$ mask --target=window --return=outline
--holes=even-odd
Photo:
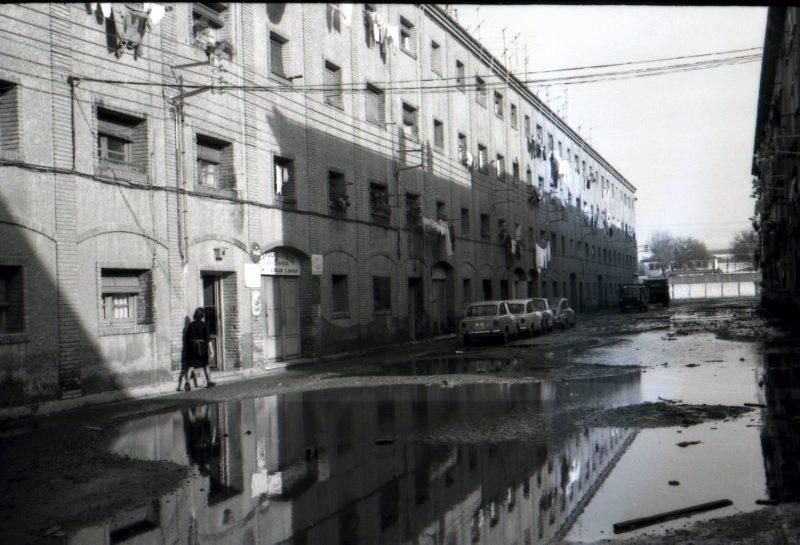
[[[562,255],[567,255],[566,239],[564,235],[562,235],[560,241],[561,245],[560,246]]]
[[[0,152],[17,152],[21,150],[21,136],[20,132],[21,126],[19,112],[18,96],[19,92],[17,85],[8,82],[0,81]]]
[[[518,241],[522,241],[522,227],[519,223],[515,223],[514,226],[514,239]]]
[[[443,122],[442,122],[434,118],[433,123],[433,132],[434,146],[439,149],[444,149],[444,129]]]
[[[329,208],[338,212],[345,212],[350,205],[349,199],[346,190],[346,183],[344,174],[339,172],[330,170],[328,174]]]
[[[561,141],[558,141],[558,156],[559,158],[563,157],[563,145]]]
[[[488,214],[480,214],[480,234],[481,238],[488,239],[490,238],[491,231],[490,224],[490,218]]]
[[[459,91],[464,92],[465,90],[465,65],[460,61],[456,59],[456,86]]]
[[[458,136],[458,141],[459,151],[468,149],[468,145],[467,138],[465,134],[459,132],[457,136]]]
[[[496,154],[496,174],[499,179],[505,180],[505,160],[504,156],[500,154]]]
[[[413,138],[418,138],[418,112],[417,108],[403,101],[402,106],[402,115],[404,134]]]
[[[520,167],[519,162],[515,160],[512,164],[512,172],[513,182],[517,183],[520,179]]]
[[[526,139],[530,139],[531,135],[531,129],[530,118],[527,114],[524,117],[524,134]]]
[[[385,96],[384,91],[373,85],[367,83],[366,96],[366,120],[369,122],[377,125],[383,127],[385,123]]]
[[[526,172],[526,183],[529,187],[533,185],[533,175],[531,167],[527,167]]]
[[[376,312],[387,311],[391,311],[391,290],[390,277],[386,276],[373,276],[373,310]]]
[[[550,240],[550,246],[551,252],[554,256],[558,254],[558,248],[557,237],[556,233],[551,233]]]
[[[400,48],[407,53],[413,56],[415,55],[415,47],[416,37],[415,35],[416,31],[414,25],[409,21],[403,17],[400,17]]]
[[[331,295],[332,301],[331,310],[333,314],[349,313],[349,300],[348,279],[348,275],[331,274]]]
[[[538,189],[541,195],[542,192],[543,194],[544,188],[544,179],[542,176],[538,176]]]
[[[499,92],[495,90],[494,97],[494,112],[498,117],[503,118],[504,114],[504,108],[503,95]]]
[[[517,106],[513,104],[510,104],[510,122],[511,128],[516,129],[518,120],[517,117],[518,117],[517,110]]]
[[[329,61],[325,61],[324,66],[323,83],[325,90],[325,102],[330,105],[343,110],[341,82],[341,68]]]
[[[106,325],[124,325],[147,324],[152,323],[151,295],[152,291],[150,270],[109,269],[101,269],[101,324]]]
[[[548,133],[548,138],[547,147],[548,151],[552,152],[554,148],[554,139],[552,134]]]
[[[431,71],[440,76],[442,75],[442,49],[440,45],[435,41],[431,41]]]
[[[143,119],[116,112],[103,108],[97,108],[98,134],[98,157],[100,166],[112,169],[116,167],[123,167],[127,170],[133,170],[143,173],[147,165],[148,158],[146,125]]]
[[[287,39],[273,32],[270,32],[270,67],[271,73],[281,77],[287,77],[286,69],[288,65],[288,50]]]
[[[275,155],[273,157],[274,182],[273,185],[274,196],[289,200],[295,198],[295,191],[293,169],[293,160]]]
[[[391,215],[391,210],[389,202],[389,196],[387,186],[376,182],[370,182],[370,208],[373,219],[382,223],[387,223]]]
[[[406,193],[405,202],[406,200],[406,226],[411,227],[419,224],[421,220],[422,212],[419,200],[419,195],[408,193]]]
[[[486,146],[479,143],[478,146],[478,162],[479,170],[484,173],[487,173],[488,169],[488,154]]]
[[[461,223],[461,232],[462,236],[467,236],[470,234],[471,226],[470,216],[470,212],[468,208],[461,208],[460,215]]]
[[[24,316],[24,305],[23,272],[21,266],[0,265],[0,334],[21,333],[25,331]]]
[[[486,107],[487,91],[485,80],[478,76],[476,76],[476,100],[479,105]]]
[[[462,281],[462,296],[463,304],[466,305],[472,301],[472,296],[471,279],[465,277]]]
[[[204,47],[206,43],[215,43],[224,39],[225,21],[228,9],[226,4],[220,3],[201,3],[197,2],[193,3],[192,12],[193,23],[192,32],[192,36],[199,45]]]
[[[231,144],[214,138],[198,134],[196,138],[196,155],[197,184],[201,186],[222,189],[227,189],[235,187],[235,176],[233,172],[233,156]]]
[[[446,202],[436,200],[436,214],[437,220],[446,221],[447,219]]]
[[[543,130],[542,126],[537,124],[536,127],[536,136],[537,140],[541,143],[543,142]]]

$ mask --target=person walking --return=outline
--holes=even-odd
[[[195,368],[202,368],[205,375],[207,389],[216,385],[210,379],[208,367],[210,359],[213,355],[213,349],[207,325],[204,321],[205,313],[203,308],[199,307],[194,311],[192,322],[187,327],[184,336],[184,349],[186,356],[186,363],[179,376],[178,385],[178,391],[180,391],[182,381],[184,390],[188,392],[192,389],[188,381],[193,375]],[[195,378],[195,386],[197,386],[196,377]]]

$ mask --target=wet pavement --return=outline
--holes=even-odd
[[[213,389],[205,400],[197,395],[85,412],[78,418],[0,427],[0,474],[7,486],[0,498],[0,542],[99,544],[112,543],[419,544],[587,542],[665,536],[694,522],[769,509],[755,500],[797,501],[800,490],[800,371],[794,337],[761,320],[752,302],[705,307],[690,305],[639,314],[609,314],[587,318],[573,330],[511,342],[508,346],[444,347],[438,352],[314,367],[278,376],[260,389],[254,384]],[[745,414],[691,425],[591,425],[591,417],[600,411],[647,402],[681,405],[752,405]],[[731,506],[614,536],[613,523],[719,499],[731,499]]]

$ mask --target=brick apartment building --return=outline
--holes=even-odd
[[[351,350],[455,331],[465,302],[532,295],[568,297],[579,311],[606,306],[618,286],[636,274],[635,188],[448,15],[435,5],[174,3],[137,4],[4,4],[0,26],[0,255],[0,396],[5,407],[171,382],[180,365],[182,329],[195,307],[204,306],[215,336],[218,373],[242,374],[283,360]]]
[[[800,241],[797,234],[800,229],[800,187],[798,183],[800,112],[798,68],[800,64],[797,23],[799,13],[797,8],[770,7],[768,11],[754,141],[754,156],[752,173],[756,178],[753,183],[756,213],[753,226],[759,233],[755,259],[762,271],[762,300],[767,307],[791,309],[795,313],[800,303]]]

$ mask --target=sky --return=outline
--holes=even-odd
[[[646,244],[653,232],[665,230],[676,236],[694,236],[713,250],[726,248],[737,231],[748,228],[753,214],[750,171],[761,63],[753,63],[635,79],[533,89],[637,188],[636,223],[638,244]],[[450,5],[457,10],[457,20],[499,58],[503,58],[503,28],[510,70],[524,73],[524,49],[527,44],[528,71],[673,57],[763,46],[767,9],[762,7],[710,7],[487,5]]]

